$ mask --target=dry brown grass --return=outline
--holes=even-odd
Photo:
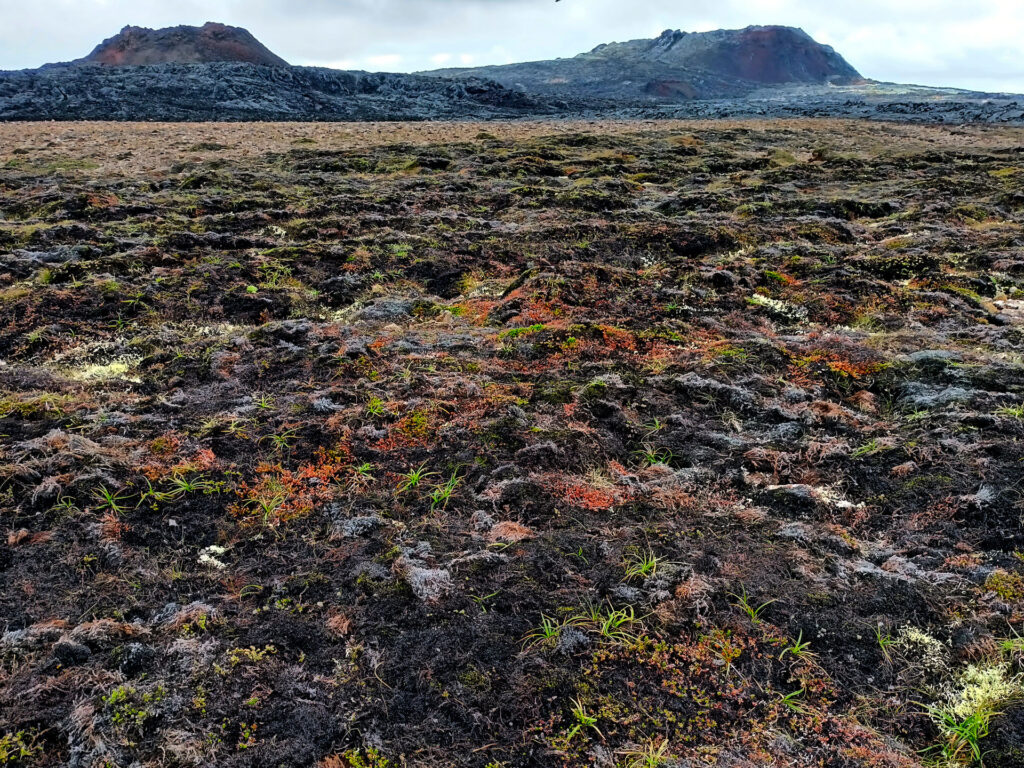
[[[94,122],[43,123],[0,123],[0,164],[28,160],[34,164],[72,160],[88,164],[87,173],[103,176],[160,171],[182,162],[218,158],[234,161],[302,146],[324,150],[363,149],[402,142],[421,145],[473,141],[483,132],[502,140],[575,133],[612,136],[648,131],[678,132],[674,145],[689,145],[700,140],[701,132],[741,129],[806,134],[808,150],[826,144],[834,151],[858,154],[880,147],[893,154],[925,150],[962,150],[983,146],[990,149],[1019,147],[1024,139],[1024,128],[1003,126],[970,126],[954,131],[944,126],[911,125],[828,119],[794,119],[790,120],[668,121],[585,121],[330,123],[116,123]],[[220,144],[224,149],[196,149],[203,144]]]

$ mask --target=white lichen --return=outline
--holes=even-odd
[[[780,300],[758,294],[753,294],[748,299],[749,303],[763,308],[773,315],[786,320],[799,322],[807,320],[808,315],[806,309]]]
[[[962,721],[980,713],[995,713],[1024,695],[1024,678],[1020,675],[1013,675],[1008,665],[1002,664],[995,664],[987,666],[970,665],[961,672],[954,685],[948,690],[945,710],[958,719]]]
[[[139,382],[140,380],[127,375],[142,359],[137,357],[122,357],[103,363],[94,363],[68,369],[66,373],[68,378],[78,381],[107,381],[119,379],[125,379],[130,381]]]
[[[227,569],[227,565],[217,558],[227,552],[226,548],[215,545],[211,545],[200,552],[198,559],[198,564],[220,570]]]
[[[934,673],[945,671],[948,667],[948,649],[944,643],[916,627],[907,627],[901,628],[894,646],[901,648],[907,657],[916,661],[927,670]]]

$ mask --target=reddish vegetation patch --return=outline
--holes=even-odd
[[[489,537],[492,542],[517,543],[531,538],[535,535],[533,531],[526,527],[514,522],[505,521],[497,524],[490,529]]]

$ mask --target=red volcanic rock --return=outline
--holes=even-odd
[[[850,66],[830,47],[819,44],[802,30],[777,26],[751,27],[722,35],[711,45],[691,51],[682,57],[688,67],[713,71],[719,75],[768,84],[793,83],[818,83],[841,80],[847,82],[861,79],[858,73]],[[674,37],[680,33],[666,33]]]
[[[182,26],[154,30],[147,28],[127,26],[117,35],[103,42],[90,54],[77,62],[85,64],[93,63],[117,67],[175,63],[242,62],[267,66],[288,66],[287,62],[274,54],[245,29],[211,22],[200,27]]]

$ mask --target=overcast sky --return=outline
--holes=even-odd
[[[0,0],[0,69],[17,69],[84,56],[100,41],[127,24],[155,27],[216,21],[246,27],[276,53],[295,64],[393,71],[413,71],[443,66],[476,65],[571,56],[605,42],[655,36],[667,28],[695,31],[763,24],[802,26],[813,38],[833,46],[865,76],[881,80],[1024,93],[1024,0],[560,0],[346,0]]]

